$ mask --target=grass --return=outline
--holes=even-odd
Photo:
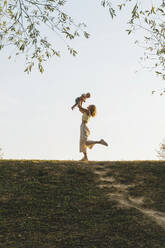
[[[154,161],[92,162],[87,163],[72,161],[60,161],[0,160],[0,248],[109,248],[165,248],[165,229],[158,222],[135,207],[121,206],[117,200],[117,196],[122,193],[128,198],[135,199],[143,198],[140,208],[154,211],[165,214],[165,162]],[[116,185],[127,186],[127,190],[118,189]],[[106,179],[113,176],[113,182],[108,182]],[[101,182],[99,172],[104,176]],[[100,187],[103,184],[108,186]],[[114,197],[111,197],[112,192]]]

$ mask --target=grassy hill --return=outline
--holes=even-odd
[[[165,248],[165,162],[153,161],[142,161],[90,162],[86,163],[73,161],[60,161],[0,160],[0,248],[111,248]]]

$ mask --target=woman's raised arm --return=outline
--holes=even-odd
[[[89,113],[88,109],[83,108],[81,105],[78,105],[79,110],[81,113],[85,113],[89,114]]]

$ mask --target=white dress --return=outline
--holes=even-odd
[[[91,148],[95,145],[92,144],[88,145],[87,142],[89,134],[90,136],[90,131],[88,127],[87,128],[87,124],[90,118],[90,116],[89,116],[85,113],[83,113],[81,126],[80,127],[80,152],[86,152],[87,147],[91,149],[93,149]]]

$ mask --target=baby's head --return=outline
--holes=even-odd
[[[86,98],[90,98],[91,96],[89,92],[87,93],[86,94]]]

